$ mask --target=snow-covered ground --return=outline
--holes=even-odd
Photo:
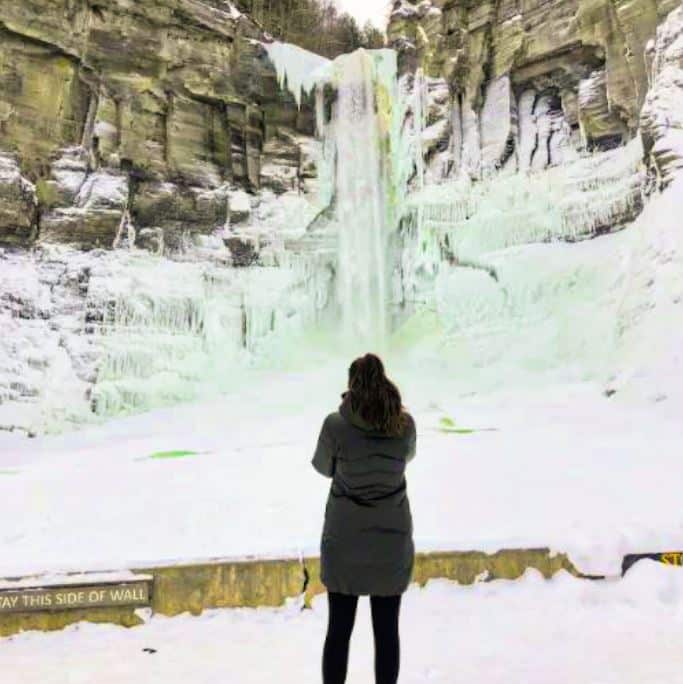
[[[336,408],[346,374],[342,362],[307,371],[271,372],[244,378],[234,393],[208,403],[171,408],[117,420],[79,432],[29,439],[10,434],[0,435],[0,577],[57,570],[108,570],[169,561],[217,557],[317,554],[324,504],[329,484],[312,469],[310,460],[324,414]],[[683,547],[683,513],[680,506],[680,483],[683,479],[678,408],[668,401],[637,404],[616,394],[609,399],[594,385],[566,385],[522,392],[518,388],[487,395],[460,396],[454,383],[390,363],[418,425],[418,455],[407,471],[418,549],[483,549],[546,545],[569,554],[584,572],[617,573],[623,553]],[[453,418],[456,427],[480,430],[472,433],[444,432],[438,429],[442,418]],[[149,458],[153,453],[168,450],[188,450],[198,453],[178,458]]]
[[[680,637],[683,626],[683,570],[643,561],[632,568],[623,580],[600,582],[577,580],[562,571],[548,582],[531,569],[521,580],[487,582],[465,587],[443,580],[432,580],[423,590],[412,586],[405,595],[401,613],[401,684],[472,682],[479,684],[658,684],[680,682],[683,665]],[[295,603],[280,609],[209,610],[200,616],[152,617],[145,625],[131,629],[116,626],[81,623],[53,633],[28,632],[2,641],[0,649],[4,680],[17,684],[90,684],[163,682],[167,684],[259,683],[306,684],[320,681],[320,656],[327,617],[326,596],[316,597],[312,610],[301,611]],[[372,637],[367,599],[361,599],[351,646],[348,684],[362,684],[372,680]]]

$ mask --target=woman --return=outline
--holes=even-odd
[[[416,432],[413,418],[403,409],[399,389],[386,377],[381,360],[372,353],[354,360],[349,369],[348,391],[343,394],[339,410],[327,416],[323,423],[312,463],[318,472],[332,479],[325,515],[321,544],[321,578],[328,591],[329,619],[322,664],[324,684],[343,684],[346,677],[350,639],[355,619],[358,596],[369,594],[375,644],[375,679],[378,684],[396,684],[399,670],[399,644],[398,623],[401,595],[409,584],[413,568],[414,548],[412,537],[412,521],[404,474],[406,465],[415,454]]]

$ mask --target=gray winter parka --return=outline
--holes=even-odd
[[[346,594],[388,596],[401,594],[406,590],[411,578],[414,559],[413,526],[404,473],[406,465],[415,455],[416,433],[414,420],[410,417],[404,434],[399,437],[388,436],[374,429],[353,411],[347,394],[336,412],[329,414],[323,422],[312,464],[319,473],[332,478],[321,539],[321,578],[328,591]]]

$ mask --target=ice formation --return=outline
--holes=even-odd
[[[642,164],[642,147],[638,138],[623,148],[581,158],[577,161],[534,173],[502,173],[478,182],[464,176],[438,185],[429,185],[422,191],[413,193],[408,200],[409,218],[415,225],[423,251],[431,249],[425,242],[432,239],[440,254],[453,259],[471,259],[482,253],[519,244],[560,240],[576,240],[615,230],[637,214],[641,206]]]
[[[101,271],[90,287],[97,318],[91,322],[93,342],[101,347],[102,360],[92,397],[93,407],[99,414],[110,415],[201,397],[232,386],[242,368],[252,365],[263,353],[273,362],[278,348],[269,347],[269,338],[275,337],[281,346],[279,352],[286,355],[286,341],[292,344],[305,329],[315,323],[326,302],[329,276],[325,267],[314,267],[306,256],[290,255],[286,262],[272,267],[230,269],[198,263],[167,263],[141,255],[131,255]]]
[[[269,57],[275,66],[279,84],[282,89],[286,88],[293,96],[298,106],[301,106],[302,96],[310,93],[318,82],[323,78],[325,70],[329,67],[330,61],[325,58],[292,44],[278,41],[263,44]]]
[[[327,249],[306,244],[305,237],[285,248],[284,243],[263,254],[263,265],[251,268],[226,268],[227,250],[223,247],[190,254],[185,260],[172,260],[140,250],[123,249],[85,253],[55,246],[33,255],[0,254],[0,286],[12,287],[13,305],[0,309],[0,324],[4,333],[0,341],[0,425],[35,433],[85,421],[199,398],[233,387],[242,371],[267,359],[269,364],[278,364],[305,331],[320,322],[329,296],[331,275]]]
[[[423,336],[439,329],[437,346],[431,350],[459,373],[465,383],[491,387],[504,378],[530,382],[529,370],[559,372],[568,380],[607,379],[609,362],[616,342],[616,309],[627,266],[627,257],[634,248],[632,231],[619,231],[637,216],[643,205],[642,147],[638,138],[624,147],[579,158],[573,162],[539,171],[502,172],[477,182],[465,176],[437,185],[429,185],[409,196],[401,231],[402,247],[397,268],[401,274],[392,296],[401,304],[405,327],[431,310],[437,322],[427,323]]]

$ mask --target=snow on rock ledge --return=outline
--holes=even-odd
[[[129,188],[127,175],[105,171],[99,171],[88,176],[76,195],[73,206],[56,208],[44,217],[41,226],[43,240],[51,242],[68,242],[85,247],[93,246],[104,247],[111,247],[115,241],[120,228],[128,200]]]
[[[0,241],[13,245],[29,243],[35,236],[35,219],[37,211],[37,202],[35,192],[35,186],[21,175],[16,159],[10,156],[0,154]]]

